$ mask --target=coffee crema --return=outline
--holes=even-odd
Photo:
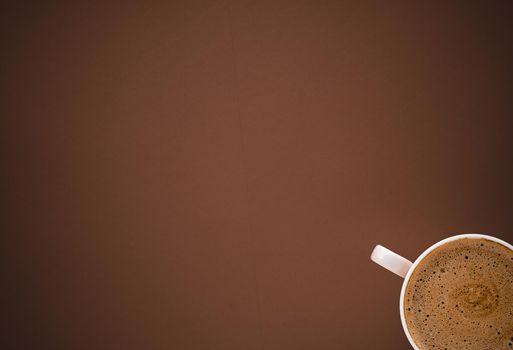
[[[480,350],[513,349],[513,251],[501,244],[485,239],[462,238],[442,245],[427,255],[417,266],[413,272],[406,288],[403,305],[406,323],[413,340],[421,350],[432,349],[453,350],[451,349]]]

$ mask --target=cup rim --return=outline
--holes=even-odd
[[[405,276],[401,290],[399,305],[400,311],[401,322],[405,333],[412,347],[416,350],[420,350],[414,341],[408,329],[405,318],[404,309],[404,299],[406,288],[411,277],[414,271],[422,260],[430,253],[437,248],[445,244],[456,240],[468,238],[473,239],[484,239],[492,241],[500,244],[508,248],[513,251],[513,245],[498,238],[484,234],[471,233],[469,234],[460,234],[449,237],[437,242],[429,247],[420,254],[413,263]]]

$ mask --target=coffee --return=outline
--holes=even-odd
[[[413,340],[421,350],[430,349],[513,349],[513,251],[504,245],[485,239],[464,238],[449,242],[434,250],[419,263],[413,272],[406,288],[403,305],[406,323]]]

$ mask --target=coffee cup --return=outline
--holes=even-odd
[[[496,292],[490,292],[489,288],[496,288],[496,285],[488,287],[488,283],[479,284],[479,279],[484,276],[479,268],[468,263],[470,254],[464,252],[475,250],[477,259],[481,259],[486,262],[485,258],[479,255],[482,244],[475,244],[476,248],[471,245],[475,242],[489,242],[492,250],[488,254],[493,258],[485,257],[492,260],[495,255],[501,259],[499,263],[483,263],[488,274],[494,266],[502,272],[506,271],[509,281],[509,276],[513,276],[513,245],[492,236],[481,234],[463,234],[450,237],[436,243],[429,247],[413,262],[380,245],[376,246],[371,255],[371,260],[383,267],[403,278],[403,282],[399,300],[401,321],[405,334],[414,350],[422,350],[428,348],[425,343],[420,343],[417,335],[413,336],[412,326],[407,321],[408,310],[405,305],[406,298],[415,298],[415,292],[410,283],[414,275],[421,273],[428,273],[433,285],[439,281],[455,281],[455,286],[445,286],[445,291],[438,296],[437,291],[427,291],[431,300],[437,300],[433,294],[442,301],[438,301],[438,307],[444,307],[437,310],[440,322],[455,322],[448,325],[456,327],[456,331],[466,323],[474,325],[481,320],[478,311],[482,313],[488,310],[507,307],[508,310],[498,309],[506,314],[511,309],[513,297],[510,292],[513,291],[513,282],[504,281],[499,284],[506,295],[499,300],[499,295],[495,296]],[[490,337],[494,339],[486,341],[497,341],[501,349],[505,346],[513,350],[513,335],[503,333],[513,331],[513,321],[507,325],[508,329],[495,329],[496,325],[488,325],[483,323],[482,328],[487,335],[477,332],[475,336],[468,340],[471,348],[473,341],[479,341],[479,337]],[[448,272],[444,267],[439,267],[444,263],[434,260],[430,266],[434,266],[431,279],[431,271],[426,271],[425,262],[426,258],[431,259],[436,252],[443,251],[443,247],[450,247],[446,254],[449,258],[443,261],[449,261],[451,267]],[[448,310],[450,302],[443,303],[444,298],[453,298],[453,297],[462,299],[470,304],[469,308],[464,309],[462,303],[450,306],[456,308]],[[434,314],[427,314],[417,318],[435,325],[437,320]],[[477,282],[468,286],[460,286],[457,279],[472,278]],[[455,320],[443,313],[453,312],[458,311],[457,317],[461,317],[461,324],[456,317]],[[458,346],[446,344],[440,347],[438,343],[434,348],[449,348]],[[440,330],[449,332],[450,327],[444,324]],[[423,271],[415,272],[420,265],[423,265]],[[424,311],[420,310],[411,310],[419,315]],[[457,276],[462,274],[474,274],[466,277]],[[431,332],[434,340],[436,341],[436,332]],[[446,291],[450,287],[454,287],[454,291]],[[501,254],[503,247],[506,254]],[[493,249],[499,249],[496,253]],[[448,341],[452,341],[448,335]],[[479,265],[479,261],[474,262]]]

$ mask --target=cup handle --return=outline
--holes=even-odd
[[[371,255],[371,260],[379,265],[403,278],[405,277],[408,271],[413,264],[412,262],[390,250],[378,244],[374,249]]]

